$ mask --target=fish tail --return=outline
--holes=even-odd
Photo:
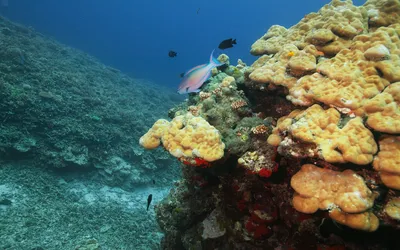
[[[214,66],[215,67],[217,67],[222,65],[225,63],[222,63],[219,61],[213,56],[214,50],[213,50],[210,56],[210,64]]]

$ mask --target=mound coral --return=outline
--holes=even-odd
[[[400,82],[396,82],[387,87],[383,92],[377,95],[373,98],[367,101],[364,107],[366,112],[368,116],[367,120],[367,124],[372,128],[377,131],[394,134],[400,133]]]
[[[379,145],[380,151],[375,157],[373,162],[373,166],[375,170],[379,171],[380,176],[383,183],[387,186],[396,190],[400,190],[400,137],[396,136],[385,136],[379,141]]]
[[[368,231],[371,232],[377,230],[377,229],[379,225],[379,220],[375,215],[375,214],[370,211],[355,214],[345,213],[341,211],[338,209],[333,209],[333,210],[329,212],[329,216],[334,220],[342,224],[358,230]]]
[[[300,171],[293,176],[291,180],[291,186],[296,192],[293,198],[293,205],[296,210],[305,213],[315,213],[318,209],[327,210],[331,210],[330,217],[341,223],[359,229],[370,231],[376,230],[379,224],[375,215],[369,212],[362,214],[374,205],[375,196],[367,187],[362,177],[356,174],[351,170],[347,170],[339,172],[328,169],[323,169],[311,164],[306,164],[301,167]]]
[[[177,116],[170,122],[163,119],[158,120],[148,132],[140,138],[139,142],[145,149],[152,149],[158,147],[162,141],[162,143],[165,149],[169,151],[175,158],[190,159],[199,158],[209,162],[215,161],[223,157],[224,153],[225,144],[221,141],[221,137],[219,131],[209,124],[207,121],[200,117],[195,117],[190,112],[185,115]]]
[[[272,26],[264,36],[256,41],[252,46],[250,51],[253,55],[272,54],[276,53],[281,49],[283,45],[292,44],[301,49],[312,43],[319,46],[319,50],[327,54],[332,54],[348,46],[348,41],[358,34],[362,33],[367,26],[367,18],[365,14],[365,10],[352,5],[351,1],[342,1],[336,0],[320,9],[318,13],[311,13],[305,16],[299,23],[288,29],[278,25]]]
[[[383,18],[374,12],[378,12],[370,4],[365,7],[354,7],[350,1],[332,1],[331,5],[326,5],[317,13],[313,13],[308,15],[296,25],[288,29],[278,26],[274,26],[261,38],[253,44],[251,52],[257,55],[262,55],[252,66],[254,70],[250,73],[249,78],[260,85],[267,84],[282,86],[290,90],[286,98],[296,105],[309,106],[317,102],[323,103],[328,106],[337,107],[341,112],[364,116],[367,101],[369,110],[374,109],[370,106],[378,103],[368,101],[376,96],[388,86],[400,80],[400,37],[400,25],[397,21],[400,10],[399,4],[394,4],[389,9],[390,3],[384,4],[385,10],[394,14],[394,18],[379,23],[391,23],[385,27],[379,27],[367,31],[369,20]],[[368,20],[366,11],[372,17]],[[367,1],[377,3],[381,1]],[[379,106],[374,110],[380,110]]]
[[[280,153],[286,149],[290,151],[291,145],[296,143],[292,140],[296,140],[316,146],[314,150],[305,149],[304,154],[310,157],[317,156],[326,161],[333,163],[337,162],[339,163],[350,162],[358,164],[367,164],[373,161],[373,156],[377,151],[377,147],[372,134],[363,124],[362,120],[358,117],[350,120],[342,127],[340,114],[336,109],[332,108],[325,110],[320,106],[316,104],[305,110],[296,110],[278,120],[277,126],[273,130],[273,134],[269,136],[268,141],[271,145],[280,147]],[[300,156],[292,153],[291,156]]]
[[[385,213],[391,218],[400,221],[400,198],[393,198],[386,204],[384,209]]]

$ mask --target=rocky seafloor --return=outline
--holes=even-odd
[[[7,249],[144,249],[158,249],[159,243],[162,237],[155,219],[153,205],[158,203],[168,192],[168,187],[142,186],[132,191],[127,191],[117,187],[110,187],[82,175],[77,174],[65,175],[33,167],[28,163],[5,163],[0,169],[0,232],[0,249]],[[147,197],[151,193],[153,197],[153,204],[146,212]]]
[[[181,177],[179,166],[175,160],[161,149],[154,154],[144,151],[138,143],[138,139],[157,117],[167,116],[166,111],[184,99],[171,90],[143,79],[134,79],[123,74],[116,69],[106,66],[91,56],[62,44],[33,30],[0,17],[0,230],[0,249],[157,249],[162,235],[155,220],[153,207],[165,196],[175,180]],[[153,197],[152,204],[147,212],[147,198],[150,193]]]

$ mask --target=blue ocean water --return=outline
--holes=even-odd
[[[255,0],[248,1],[230,0],[208,0],[198,1],[176,0],[153,0],[149,1],[127,0],[112,1],[108,0],[71,0],[65,1],[43,0],[38,1],[26,0],[2,0],[1,14],[14,21],[33,28],[42,33],[53,37],[64,44],[77,48],[100,59],[102,62],[136,78],[144,78],[176,89],[180,81],[179,75],[194,66],[207,62],[211,51],[223,40],[229,38],[236,38],[238,44],[233,48],[223,51],[231,57],[231,62],[235,63],[239,57],[249,65],[257,58],[249,54],[250,47],[254,41],[263,35],[271,25],[277,24],[289,27],[295,24],[306,14],[312,11],[318,11],[324,4],[328,4],[329,0],[317,1],[277,1]],[[178,56],[174,58],[167,57],[169,49],[177,52]],[[362,5],[365,1],[355,0],[354,5]]]

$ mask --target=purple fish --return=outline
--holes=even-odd
[[[214,50],[213,50],[210,56],[210,60],[209,64],[205,64],[197,66],[186,72],[178,89],[178,93],[181,94],[185,94],[195,92],[199,92],[201,87],[206,80],[210,77],[212,69],[221,65],[224,63],[220,63],[217,59],[213,57],[213,54]]]

